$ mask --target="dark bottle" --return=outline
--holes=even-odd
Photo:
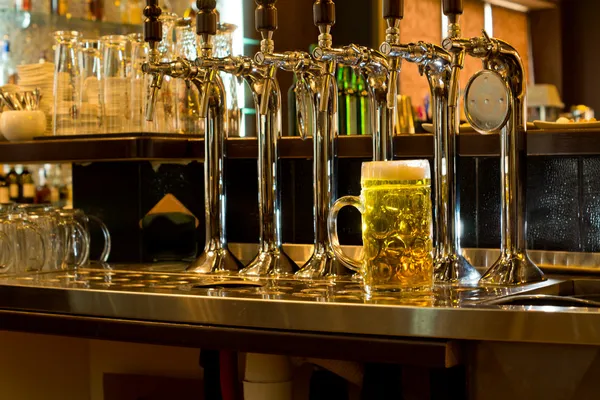
[[[21,192],[20,203],[31,204],[35,203],[36,193],[36,188],[33,176],[26,166],[25,166],[20,176]]]
[[[51,204],[51,195],[52,195],[50,187],[48,185],[48,180],[45,168],[40,168],[38,176],[39,184],[36,189],[35,204]]]
[[[357,74],[357,84],[358,106],[358,110],[357,114],[358,118],[358,134],[365,135],[372,134],[371,129],[371,119],[369,96],[368,90],[366,82],[362,74]]]
[[[0,175],[0,204],[10,203],[9,186],[5,177],[1,174]]]
[[[346,115],[347,111],[345,99],[345,87],[344,80],[345,70],[349,68],[344,66],[339,65],[337,70],[336,77],[337,84],[338,88],[338,133],[341,135],[346,135],[348,130],[346,125],[347,121]]]
[[[6,176],[6,181],[9,188],[9,200],[13,202],[18,202],[20,198],[20,189],[19,176],[12,165],[9,172]]]
[[[290,87],[287,94],[288,110],[288,127],[287,136],[299,136],[299,133],[297,121],[296,96],[295,92],[297,81],[295,74],[293,83]]]

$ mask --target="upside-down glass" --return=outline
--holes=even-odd
[[[126,53],[128,42],[127,36],[119,35],[110,35],[101,37],[103,55],[102,56],[102,69],[101,88],[103,100],[102,105],[104,114],[103,127],[103,133],[117,133],[126,131],[128,127],[129,115],[129,92],[127,60]]]
[[[34,271],[40,271],[44,267],[46,258],[44,237],[37,226],[23,218],[20,212],[12,210],[4,213],[0,213],[0,237],[7,238],[10,245],[11,254],[7,264],[2,268],[2,272],[7,271],[14,273],[18,273]]]
[[[100,97],[100,87],[102,60],[100,49],[100,42],[95,39],[84,39],[79,42],[78,61],[80,71],[81,85],[78,128],[78,132],[83,134],[88,133],[99,133],[102,122],[102,111]]]
[[[30,222],[35,226],[43,237],[45,248],[45,256],[44,265],[42,269],[47,270],[57,270],[61,268],[64,255],[64,247],[65,243],[62,239],[62,229],[60,216],[54,207],[46,205],[19,205],[16,210],[21,213],[21,218]]]
[[[427,292],[431,290],[433,281],[432,214],[430,169],[428,160],[409,160],[405,161],[380,161],[363,163],[361,174],[361,197],[351,196],[343,197],[336,201],[330,211],[328,222],[330,239],[334,252],[341,262],[350,268],[361,273],[366,295],[383,292],[397,292],[404,293]],[[361,260],[355,260],[344,254],[340,246],[337,231],[337,215],[344,206],[352,206],[358,209],[362,215],[363,256]]]
[[[162,83],[161,88],[158,92],[154,109],[153,124],[152,131],[163,133],[177,133],[176,124],[175,105],[176,107],[174,81],[170,76],[164,76]],[[169,12],[163,12],[159,18],[162,25],[162,39],[158,46],[160,57],[159,61],[164,62],[169,62],[173,61],[175,54],[174,29],[177,18],[176,14]],[[150,87],[146,86],[146,99],[149,99]]]
[[[131,63],[130,86],[130,118],[129,116],[130,130],[133,132],[143,132],[148,129],[144,116],[144,98],[145,88],[150,86],[149,74],[144,74],[142,70],[142,65],[147,61],[149,53],[149,46],[144,40],[143,34],[137,33],[128,35],[131,45]]]
[[[79,267],[87,263],[89,259],[90,244],[89,233],[77,219],[73,210],[63,210],[58,211],[60,216],[62,232],[61,239],[64,245],[64,249],[61,268],[66,269]]]
[[[240,136],[241,112],[238,101],[238,92],[240,89],[241,81],[231,73],[220,73],[225,88],[228,114],[228,119],[227,134],[229,137],[236,136]],[[238,26],[231,24],[223,23],[218,26],[217,34],[214,39],[215,53],[215,57],[226,57],[233,55],[233,41],[234,33]]]
[[[54,97],[53,124],[53,135],[72,135],[77,133],[77,125],[79,113],[78,107],[80,103],[79,99],[80,93],[80,74],[77,57],[78,45],[81,35],[78,31],[58,31],[54,33],[54,38],[56,43],[55,50],[55,68],[53,93]]]
[[[77,208],[76,209],[62,210],[63,214],[73,215],[87,233],[88,235],[88,246],[92,243],[92,237],[90,227],[92,223],[98,227],[102,233],[102,237],[104,240],[104,245],[97,261],[103,262],[107,262],[112,246],[110,235],[107,225],[102,220],[94,215],[89,215]],[[88,257],[84,260],[84,264],[88,262],[90,253],[88,249]]]
[[[178,133],[198,135],[202,133],[200,128],[199,109],[199,98],[198,91],[195,86],[191,84],[189,80],[175,79],[173,83],[175,87],[175,95],[177,100],[175,105],[176,119],[176,128]],[[181,18],[176,21],[175,30],[176,41],[175,48],[176,56],[192,61],[196,60],[198,55],[196,45],[196,38],[197,36],[192,27],[192,23],[191,19]]]

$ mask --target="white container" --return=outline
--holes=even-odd
[[[291,367],[289,359],[287,356],[254,353],[247,353],[246,358],[245,372],[244,381],[248,382],[263,383],[273,383],[290,381],[292,377]]]
[[[23,111],[4,111],[0,117],[0,130],[5,138],[10,141],[23,141],[32,140],[34,137],[43,135],[46,129],[46,118],[44,112],[39,110],[31,111],[21,110]]]
[[[243,381],[243,388],[244,394],[243,396],[244,400],[292,400],[293,396],[292,393],[292,381],[272,383],[263,383],[249,382]]]

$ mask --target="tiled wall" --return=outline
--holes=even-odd
[[[100,217],[106,222],[113,236],[113,248],[111,261],[126,262],[151,261],[155,259],[191,258],[204,242],[204,220],[203,211],[204,193],[202,164],[197,162],[152,164],[148,162],[121,162],[76,165],[73,170],[74,194],[75,206]],[[528,162],[528,241],[530,249],[600,252],[600,157],[529,157]],[[499,248],[500,239],[500,190],[499,162],[497,158],[461,158],[459,178],[461,205],[463,247]],[[282,230],[283,241],[289,243],[313,243],[312,207],[312,160],[283,160],[281,164]],[[256,160],[228,160],[227,192],[229,201],[227,205],[227,229],[229,242],[257,243],[259,234]],[[173,193],[199,220],[199,225],[161,226],[143,232],[140,228],[140,221],[166,193]],[[360,159],[341,159],[337,161],[338,177],[338,196],[360,193]],[[340,214],[340,240],[347,244],[361,244],[360,215],[354,209],[346,208]],[[97,254],[102,243],[99,238],[92,241]]]

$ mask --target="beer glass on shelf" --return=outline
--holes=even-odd
[[[226,98],[227,102],[228,121],[227,134],[230,137],[240,135],[241,112],[238,101],[238,93],[241,84],[238,78],[231,73],[220,73],[227,94]],[[226,57],[233,55],[233,36],[238,26],[232,24],[222,23],[218,27],[217,34],[214,39],[215,57]]]
[[[198,90],[193,86],[189,80],[176,79],[172,82],[175,87],[175,96],[177,100],[175,105],[176,121],[176,128],[178,133],[189,134],[201,134],[199,115],[199,97]],[[176,39],[175,50],[176,56],[189,60],[195,60],[198,55],[196,45],[196,34],[192,26],[192,20],[185,18],[181,18],[176,21],[175,32]]]
[[[334,252],[343,264],[362,275],[364,288],[367,295],[396,292],[403,294],[430,293],[433,282],[432,216],[430,167],[428,160],[407,160],[405,161],[386,161],[366,162],[362,164],[360,197],[352,196],[345,196],[336,201],[331,209],[328,220],[329,234]],[[358,209],[362,215],[363,254],[360,260],[353,259],[344,254],[340,246],[337,231],[337,215],[344,206],[352,206]]]
[[[121,35],[109,35],[101,37],[103,55],[102,60],[103,68],[102,66],[101,90],[103,99],[102,104],[104,116],[103,121],[103,133],[115,133],[124,132],[128,129],[129,105],[129,89],[127,71],[127,62],[126,51],[128,43],[128,37]]]
[[[149,53],[149,46],[144,40],[143,34],[137,33],[128,35],[131,45],[131,63],[130,86],[130,130],[133,132],[143,132],[149,129],[144,116],[144,109],[145,105],[144,98],[145,88],[150,86],[150,81],[147,74],[143,74],[142,66],[147,60]]]
[[[21,212],[17,210],[8,211],[0,213],[0,238],[7,238],[10,245],[10,259],[6,265],[3,265],[1,272],[21,273],[23,272],[40,271],[45,265],[46,257],[44,237],[37,225],[23,218]]]
[[[78,31],[58,31],[54,33],[54,38],[56,43],[55,50],[55,68],[53,94],[54,98],[53,121],[53,135],[72,135],[77,133],[77,125],[79,113],[78,107],[80,103],[79,99],[80,93],[80,74],[77,57],[78,45],[81,35]]]
[[[100,49],[100,42],[96,39],[85,39],[80,41],[78,56],[78,62],[80,71],[81,83],[81,92],[79,98],[80,103],[79,108],[79,133],[98,133],[102,122],[102,109],[100,105],[101,58]]]

